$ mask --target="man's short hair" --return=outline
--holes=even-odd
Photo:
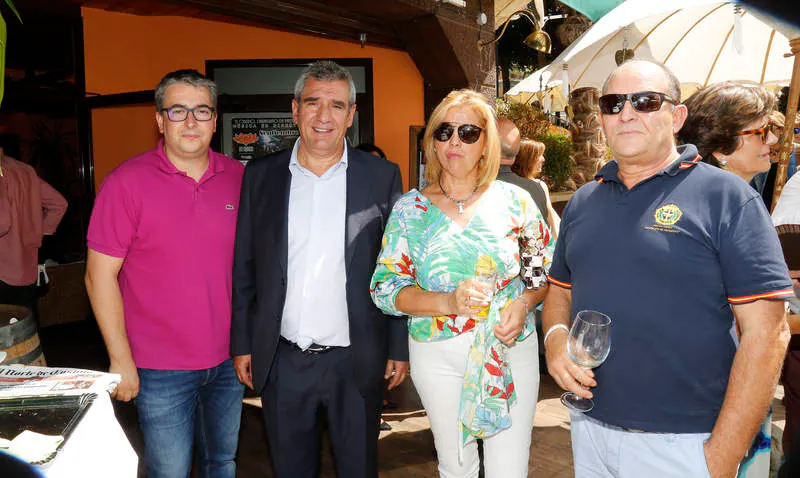
[[[514,147],[508,143],[505,139],[501,138],[501,157],[509,159],[515,159],[520,151],[520,145],[519,143]]]
[[[646,59],[638,59],[634,58],[624,62],[609,75],[604,82],[601,89],[601,95],[606,94],[608,85],[619,69],[629,64],[638,62],[651,64],[656,66],[663,71],[668,80],[668,91],[660,93],[667,93],[673,100],[675,105],[679,104],[681,100],[681,92],[680,81],[668,67],[662,63],[654,60]]]
[[[319,81],[347,81],[349,89],[349,106],[354,105],[356,100],[356,89],[350,71],[335,62],[328,60],[322,60],[311,64],[305,68],[295,84],[294,93],[294,98],[298,105],[301,103],[301,96],[309,76]]]
[[[155,106],[158,111],[165,107],[164,104],[166,89],[170,86],[181,83],[197,87],[203,87],[208,89],[211,99],[211,107],[216,107],[217,103],[217,93],[218,89],[216,83],[201,73],[194,69],[183,69],[171,72],[164,76],[155,89]]]

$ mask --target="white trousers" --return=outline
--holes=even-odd
[[[468,353],[474,339],[472,331],[456,337],[438,342],[419,342],[409,337],[410,362],[413,380],[429,419],[438,457],[438,469],[441,478],[476,478],[479,472],[479,460],[477,442],[472,439],[465,445],[462,464],[458,461],[459,436],[458,417],[460,400]],[[517,395],[517,399],[510,411],[512,427],[483,440],[485,478],[519,478],[527,476],[533,422],[538,395],[539,381],[539,363],[537,338],[535,332],[510,349],[509,361]]]

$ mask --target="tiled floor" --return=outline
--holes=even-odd
[[[392,393],[391,399],[398,404],[398,408],[385,413],[384,418],[392,427],[391,431],[381,432],[379,443],[379,466],[381,478],[417,478],[438,476],[433,441],[427,418],[413,387],[413,382],[407,381],[397,391]],[[566,478],[572,476],[572,465],[569,435],[568,414],[559,401],[560,392],[548,376],[542,375],[543,384],[540,390],[540,400],[537,409],[529,469],[529,476],[538,477]],[[269,466],[260,411],[257,407],[257,399],[245,401],[253,404],[245,405],[240,444],[239,477],[273,477]],[[323,457],[321,477],[336,477],[331,454],[327,451]]]
[[[379,464],[381,478],[417,478],[438,476],[433,441],[427,420],[411,381],[407,380],[400,388],[391,394],[391,398],[399,407],[384,414],[384,418],[393,427],[390,432],[381,432],[379,443]],[[572,476],[572,459],[569,434],[569,415],[558,399],[561,392],[547,374],[542,374],[529,466],[529,477],[564,478]],[[86,321],[72,324],[49,327],[40,331],[45,354],[50,366],[67,366],[103,370],[107,369],[108,363],[101,337],[93,322]],[[237,477],[269,478],[273,477],[258,399],[246,399],[242,420],[240,439]],[[119,420],[141,458],[142,442],[133,405],[119,403],[116,408]],[[330,447],[325,443],[320,477],[327,478],[336,476]],[[773,404],[773,424],[783,428],[784,412],[780,399],[783,392],[780,386]]]

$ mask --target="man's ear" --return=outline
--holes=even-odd
[[[295,124],[297,125],[298,123],[299,106],[296,100],[297,99],[292,99],[292,104],[291,102],[292,110],[292,117]]]
[[[347,128],[351,127],[354,120],[354,116],[356,109],[356,105],[355,103],[350,106],[348,116],[347,124]]]
[[[688,110],[686,106],[682,104],[674,106],[673,115],[673,121],[674,125],[673,130],[673,134],[677,134],[680,130],[684,124],[688,116]]]
[[[164,133],[164,120],[163,116],[160,112],[156,111],[155,114],[155,118],[159,132],[159,133],[163,135]]]

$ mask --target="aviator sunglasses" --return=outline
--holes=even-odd
[[[768,142],[769,134],[771,133],[775,134],[774,129],[774,125],[769,124],[761,128],[743,131],[735,133],[734,136],[743,136],[751,134],[756,134],[760,136],[763,144],[765,144]]]
[[[472,144],[478,141],[482,132],[482,128],[478,126],[470,124],[461,124],[457,129],[457,134],[461,141],[467,144]],[[434,130],[433,135],[434,139],[441,142],[445,142],[449,141],[453,134],[455,129],[455,124],[451,123],[443,122]]]
[[[608,94],[604,95],[599,98],[599,105],[600,109],[603,114],[611,115],[620,113],[624,107],[626,101],[630,101],[633,108],[638,112],[654,112],[660,109],[665,100],[674,104],[674,100],[668,95],[663,93],[650,91],[623,94]]]

